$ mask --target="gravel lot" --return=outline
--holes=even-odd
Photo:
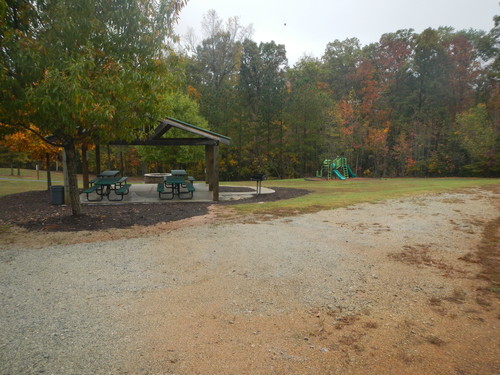
[[[484,227],[498,217],[498,197],[492,190],[476,190],[396,200],[261,222],[225,219],[215,213],[190,224],[188,219],[178,227],[160,226],[139,238],[124,238],[108,233],[114,240],[93,242],[89,231],[84,243],[68,244],[75,233],[66,233],[67,238],[57,237],[60,245],[45,245],[35,239],[31,245],[11,239],[3,244],[0,251],[0,374],[348,374],[494,374],[500,371],[498,332],[498,294],[488,292],[488,281],[476,277],[482,267],[473,256],[481,241]],[[107,238],[96,233],[95,239]]]

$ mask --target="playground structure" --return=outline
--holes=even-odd
[[[333,160],[329,159],[325,159],[322,164],[320,170],[316,172],[316,177],[323,178],[329,180],[333,178],[339,178],[340,180],[344,180],[348,178],[353,178],[357,176],[355,175],[347,163],[347,158],[338,157]]]

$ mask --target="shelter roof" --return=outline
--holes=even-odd
[[[231,138],[202,128],[173,118],[167,117],[164,119],[160,120],[158,125],[153,134],[146,139],[138,139],[131,141],[116,141],[110,142],[110,144],[119,145],[141,145],[164,146],[195,145],[217,145],[221,143],[228,145],[231,143]],[[162,136],[172,128],[178,128],[198,137],[171,138],[165,137]]]
[[[196,126],[170,117],[166,117],[165,119],[160,121],[160,124],[155,131],[155,133],[148,139],[153,140],[160,140],[163,134],[164,134],[172,127],[174,127],[188,132],[202,137],[228,145],[230,144],[231,138]]]

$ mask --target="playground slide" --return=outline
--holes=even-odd
[[[339,171],[335,169],[334,171],[333,169],[333,172],[339,179],[344,180],[347,178],[343,176]]]
[[[349,166],[347,166],[348,172],[349,177],[353,178],[357,177],[357,175],[353,173],[353,172]]]

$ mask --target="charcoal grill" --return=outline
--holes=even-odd
[[[250,178],[251,181],[256,181],[256,185],[257,183],[256,189],[257,195],[260,195],[261,193],[261,189],[262,181],[266,179],[266,175],[262,173],[254,173]]]

